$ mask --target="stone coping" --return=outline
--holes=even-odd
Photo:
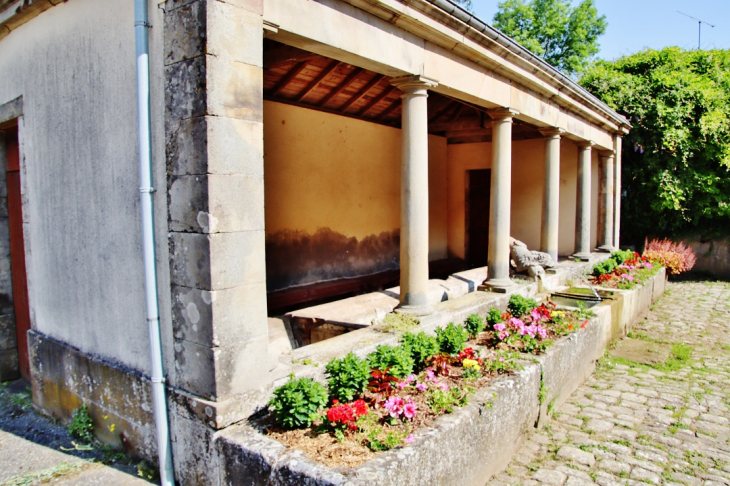
[[[560,339],[541,356],[525,356],[522,371],[495,379],[489,386],[476,391],[468,405],[437,419],[435,426],[418,429],[413,444],[380,454],[360,467],[351,470],[335,471],[310,459],[301,452],[291,449],[259,433],[245,423],[236,424],[217,433],[215,448],[220,457],[222,479],[228,484],[263,484],[359,485],[402,484],[480,485],[507,465],[519,445],[522,435],[545,419],[551,407],[562,403],[593,371],[597,360],[612,340],[625,334],[631,323],[647,311],[664,290],[665,274],[663,268],[654,278],[632,290],[615,290],[615,298],[605,301],[593,309],[596,316],[591,318],[585,329]],[[462,314],[507,300],[509,296],[496,296],[486,302],[477,293],[465,296],[471,307],[462,302]],[[319,373],[305,373],[323,380],[323,366],[310,368]],[[375,346],[374,342],[356,350],[357,354],[365,354]],[[388,335],[380,340],[395,344],[398,337]],[[326,352],[313,352],[310,356],[325,359]],[[437,324],[430,322],[422,324],[426,330],[432,330]]]

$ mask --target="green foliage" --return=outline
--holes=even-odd
[[[618,266],[619,265],[623,264],[628,260],[634,259],[634,252],[630,250],[626,249],[627,250],[618,250],[614,252],[610,255],[610,259],[614,260]]]
[[[522,296],[517,294],[513,294],[510,298],[507,309],[515,317],[520,317],[528,313],[537,306],[537,302],[532,299],[528,299]]]
[[[453,323],[449,323],[445,328],[436,328],[436,339],[441,352],[449,354],[457,354],[463,350],[466,342],[469,337],[468,332],[462,326],[457,326]]]
[[[491,327],[500,322],[503,322],[502,313],[500,310],[494,307],[491,307],[488,312],[486,318],[487,324]]]
[[[274,390],[269,406],[273,413],[275,420],[282,428],[291,429],[308,427],[317,416],[318,410],[327,404],[327,391],[325,387],[309,378],[292,379],[284,385]]]
[[[412,373],[415,364],[410,350],[404,346],[400,346],[378,345],[376,350],[368,355],[368,362],[371,368],[377,369],[383,371],[387,370],[390,375],[399,378],[404,378]]]
[[[472,390],[469,388],[463,390],[458,387],[454,387],[443,390],[438,388],[433,389],[429,392],[428,403],[433,412],[437,414],[444,413],[452,413],[455,406],[463,406],[467,404],[467,399],[468,395]]]
[[[408,349],[414,362],[414,368],[417,373],[425,367],[427,359],[439,352],[439,346],[435,337],[427,335],[425,332],[419,332],[418,334],[404,333],[401,339],[402,346]]]
[[[473,338],[475,337],[485,329],[484,319],[483,319],[476,314],[471,314],[465,321],[465,327],[470,337]]]
[[[363,393],[369,381],[370,375],[370,367],[366,361],[357,357],[354,353],[348,353],[344,358],[340,359],[335,358],[326,365],[325,370],[328,377],[328,387],[332,398],[344,402],[350,402]]]
[[[71,421],[68,427],[69,434],[74,437],[87,444],[92,443],[94,439],[93,430],[93,422],[86,405],[86,403],[76,409],[73,413]]]
[[[571,7],[571,0],[504,0],[498,4],[499,11],[495,15],[493,25],[497,28],[552,65],[570,74],[582,71],[589,63],[591,58],[599,51],[598,38],[606,31],[607,23],[604,16],[598,16],[593,0],[583,0],[575,7]]]
[[[600,60],[580,79],[580,84],[630,120],[633,127],[622,145],[622,189],[626,194],[623,206],[642,210],[622,211],[622,234],[637,241],[647,234],[680,235],[699,231],[720,234],[730,232],[730,91],[730,50],[685,51],[675,46],[658,51],[647,50],[609,62]]]
[[[381,329],[385,331],[397,332],[400,333],[414,330],[419,325],[420,321],[416,316],[410,314],[390,313],[383,318]]]
[[[601,275],[608,274],[614,271],[617,266],[617,262],[613,258],[609,258],[595,264],[592,270],[592,275],[597,277]]]

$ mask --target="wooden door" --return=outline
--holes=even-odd
[[[466,180],[466,240],[467,244],[466,253],[468,263],[471,268],[487,266],[489,229],[489,213],[490,203],[491,169],[480,169],[478,170],[468,170]]]
[[[16,326],[20,373],[26,381],[30,381],[30,372],[27,335],[30,325],[23,231],[20,174],[20,157],[17,131],[9,133],[6,141],[7,153],[7,195],[10,241],[11,265],[14,310]]]

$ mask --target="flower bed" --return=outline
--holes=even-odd
[[[435,335],[403,333],[399,346],[381,345],[363,360],[351,352],[343,358],[331,360],[326,366],[327,387],[308,378],[293,379],[276,390],[269,406],[271,413],[256,425],[269,436],[290,447],[302,450],[316,460],[328,466],[353,468],[372,458],[375,453],[399,447],[406,447],[413,442],[416,429],[433,425],[435,419],[467,404],[475,390],[485,387],[498,376],[511,373],[520,368],[518,352],[541,354],[557,339],[585,328],[593,314],[588,311],[562,311],[549,301],[539,305],[536,301],[513,294],[506,313],[492,307],[485,319],[475,314],[468,317],[463,326],[451,323],[435,329]]]
[[[613,288],[627,290],[642,284],[654,276],[658,272],[660,264],[650,261],[650,259],[630,250],[621,250],[613,252],[609,258],[595,265],[592,270],[591,278],[594,284],[607,288]]]

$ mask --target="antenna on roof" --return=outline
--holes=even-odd
[[[676,12],[680,14],[690,18],[691,19],[698,22],[698,50],[700,50],[701,40],[701,26],[704,22],[704,24],[709,26],[709,27],[713,28],[716,26],[706,22],[689,15],[678,11]]]

